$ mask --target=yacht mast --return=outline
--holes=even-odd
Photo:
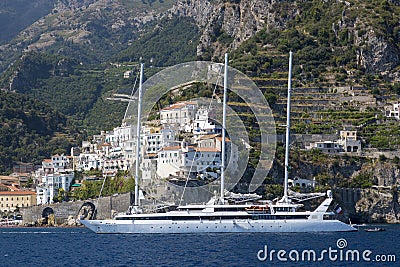
[[[137,136],[136,147],[136,157],[135,184],[135,201],[134,205],[139,207],[139,173],[140,161],[139,163],[140,157],[140,130],[141,126],[140,122],[141,118],[142,98],[142,92],[143,72],[144,65],[145,64],[141,63],[140,71],[139,90],[138,102],[137,121],[137,127],[136,132]]]
[[[286,133],[286,137],[285,158],[285,169],[284,190],[284,194],[282,200],[281,198],[281,202],[287,203],[288,201],[288,187],[289,165],[289,156],[290,134],[290,120],[291,98],[291,87],[292,65],[292,51],[290,51],[289,56],[289,66],[288,81],[288,85],[287,106],[287,114]]]
[[[227,89],[228,69],[228,55],[226,52],[225,57],[225,61],[224,78],[223,99],[223,111],[222,132],[222,136],[221,157],[221,185],[220,183],[221,188],[220,189],[221,199],[222,203],[224,200],[224,196],[225,168],[225,139],[226,131],[225,133],[226,125],[226,111],[227,93]]]

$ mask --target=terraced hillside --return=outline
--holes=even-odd
[[[400,141],[396,136],[399,132],[399,121],[385,118],[385,103],[391,99],[396,99],[396,94],[393,94],[387,86],[383,85],[379,96],[375,95],[367,87],[360,85],[346,85],[328,77],[334,76],[330,71],[323,73],[325,82],[308,85],[303,84],[301,79],[305,74],[296,64],[296,53],[294,53],[294,73],[291,98],[291,110],[292,128],[294,134],[317,134],[338,135],[339,131],[345,129],[358,131],[360,137],[364,142],[364,146],[385,149],[399,149]],[[286,121],[287,89],[287,67],[288,55],[280,53],[276,48],[269,46],[267,52],[261,53],[269,64],[270,69],[279,69],[273,72],[247,71],[249,75],[258,75],[252,78],[264,94],[273,110],[278,134],[284,134]],[[245,56],[232,60],[235,67],[249,69],[250,60]],[[382,101],[383,97],[387,101]],[[389,140],[390,136],[394,137]]]

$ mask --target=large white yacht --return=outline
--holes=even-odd
[[[147,233],[221,233],[238,232],[242,233],[253,232],[324,232],[357,231],[357,229],[334,218],[335,213],[328,210],[333,200],[331,191],[327,192],[325,200],[313,211],[305,211],[302,204],[292,202],[288,194],[288,170],[289,146],[286,145],[285,163],[284,196],[278,201],[263,201],[255,194],[239,195],[224,191],[224,169],[221,165],[221,196],[212,198],[208,203],[179,206],[174,210],[165,212],[147,213],[139,213],[139,195],[138,158],[136,168],[135,206],[125,214],[119,214],[112,219],[104,220],[81,220],[80,222],[95,233],[103,234],[118,233],[130,233],[134,234]],[[292,52],[290,52],[289,63],[288,92],[286,138],[286,143],[289,144],[290,128],[290,105]],[[223,117],[223,130],[225,128],[226,83],[224,82]],[[141,84],[140,80],[139,91],[139,99],[138,118],[140,118]],[[225,60],[225,72],[224,79],[227,80],[227,54]],[[222,142],[221,162],[224,162],[224,143]],[[141,132],[137,130],[138,144]],[[225,140],[225,131],[222,131],[222,140]],[[144,71],[142,65],[140,73]],[[137,128],[140,129],[140,121]]]
[[[329,218],[334,212],[326,212],[332,201],[332,197],[328,191],[328,196],[316,210],[312,211],[298,211],[299,204],[284,203],[248,204],[216,204],[219,200],[215,199],[206,204],[200,205],[191,205],[179,206],[176,210],[163,213],[149,213],[118,215],[113,219],[107,220],[86,220],[80,221],[89,229],[97,233],[191,233],[204,232],[216,233],[220,232],[224,233],[231,232],[324,232],[357,231],[354,227],[337,220]]]

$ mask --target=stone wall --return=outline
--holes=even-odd
[[[96,219],[104,219],[111,218],[115,213],[127,211],[133,198],[130,193],[125,193],[127,194],[122,194],[83,201],[79,201],[58,203],[48,205],[34,206],[20,209],[23,216],[23,224],[25,225],[34,224],[39,221],[43,218],[43,212],[46,208],[50,208],[54,211],[55,223],[57,225],[62,225],[67,223],[68,218],[72,216],[74,219],[79,219],[78,213],[83,204],[87,202],[93,203],[96,208]]]

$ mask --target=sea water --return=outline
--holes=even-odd
[[[362,226],[358,232],[332,233],[264,233],[192,234],[120,234],[98,235],[84,228],[0,228],[0,266],[179,266],[400,266],[400,225],[379,225],[387,230],[382,232],[365,232]]]

